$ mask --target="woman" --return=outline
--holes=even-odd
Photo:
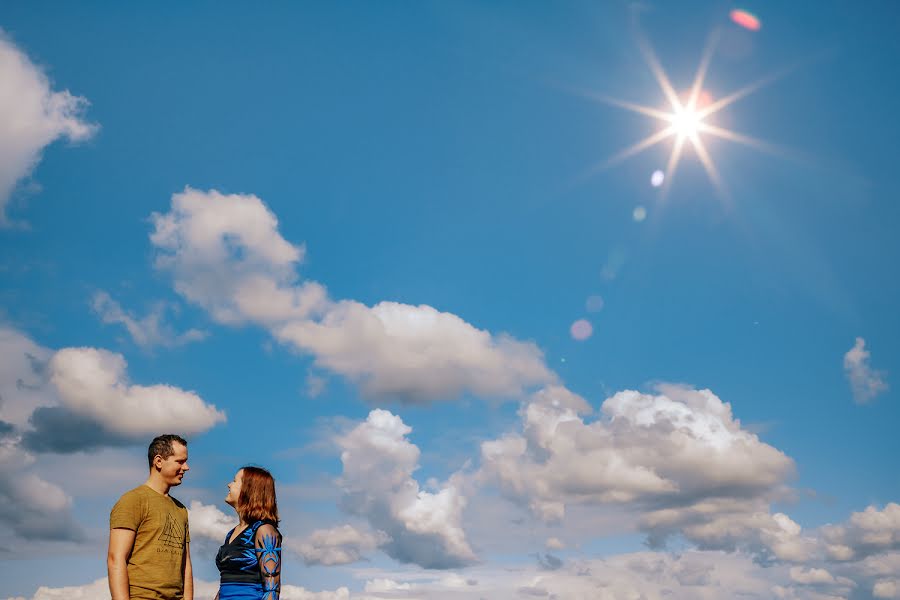
[[[278,516],[274,480],[267,470],[257,467],[248,466],[239,470],[229,485],[225,502],[234,508],[240,519],[239,524],[226,535],[224,544],[220,547],[216,559],[216,564],[220,572],[220,587],[216,599],[221,600],[278,600],[280,594],[281,536],[277,528]]]

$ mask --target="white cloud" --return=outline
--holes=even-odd
[[[105,577],[91,583],[80,586],[69,586],[54,588],[43,586],[39,587],[31,598],[31,600],[109,600],[110,596],[108,585],[108,581]]]
[[[364,588],[364,592],[377,593],[403,591],[412,590],[412,585],[407,582],[402,583],[388,578],[376,578],[366,582]]]
[[[339,482],[344,494],[341,505],[351,513],[367,518],[373,528],[386,534],[390,538],[380,546],[390,556],[402,562],[412,562],[427,568],[449,568],[471,563],[475,558],[461,526],[462,511],[467,501],[452,478],[435,493],[422,490],[412,475],[418,466],[419,449],[405,438],[412,431],[400,418],[384,410],[377,409],[370,412],[367,420],[336,440],[342,451],[343,472]]]
[[[732,600],[736,598],[770,600],[778,594],[772,591],[773,586],[780,586],[790,599],[823,600],[836,597],[831,588],[791,589],[792,583],[785,568],[763,567],[746,554],[736,553],[685,551],[677,555],[660,552],[642,552],[567,562],[562,568],[551,571],[541,570],[540,565],[481,565],[468,568],[463,576],[453,573],[451,577],[439,577],[417,570],[402,572],[386,569],[363,569],[356,575],[367,580],[364,596],[351,595],[354,600],[394,599],[471,600],[486,598],[493,600],[519,600],[530,597],[563,600],[662,600],[667,598],[709,600]]]
[[[290,548],[299,554],[308,565],[338,565],[352,563],[363,559],[365,553],[388,541],[388,537],[381,532],[375,533],[360,530],[350,525],[346,524],[333,528],[313,531],[299,542],[289,543]]]
[[[546,548],[552,550],[561,550],[565,548],[565,543],[559,539],[555,537],[551,537],[546,540],[545,545]]]
[[[0,440],[0,522],[21,538],[32,540],[80,541],[85,538],[81,526],[76,523],[72,511],[72,500],[60,487],[41,478],[33,472],[34,456],[17,447],[14,440]]]
[[[56,352],[40,346],[20,332],[0,325],[0,438],[11,429],[15,432],[17,443],[29,451],[66,453],[109,446],[127,445],[167,430],[189,435],[200,433],[225,420],[224,414],[192,392],[168,385],[141,386],[128,383],[125,359],[121,355],[94,348],[64,348]]]
[[[801,567],[791,567],[790,572],[790,576],[793,581],[800,584],[806,585],[827,584],[831,584],[835,583],[835,577],[825,569],[815,568],[811,568],[805,569]]]
[[[320,283],[299,280],[296,270],[306,251],[281,237],[276,217],[257,196],[206,192],[188,188],[172,197],[171,212],[153,215],[151,241],[158,251],[156,267],[172,275],[176,291],[191,302],[205,308],[218,322],[235,325],[249,322],[267,329],[276,339],[314,357],[316,366],[339,374],[358,384],[368,395],[389,396],[412,402],[451,398],[467,392],[485,396],[509,397],[521,394],[527,388],[555,380],[555,375],[546,367],[541,351],[533,344],[478,329],[457,316],[423,305],[380,302],[371,307],[352,300],[333,301]]]
[[[90,418],[111,432],[128,437],[140,438],[166,430],[177,430],[186,436],[200,433],[225,420],[225,415],[214,406],[206,403],[195,393],[172,386],[159,384],[151,386],[130,385],[126,373],[127,363],[122,355],[95,348],[64,348],[56,353],[49,363],[50,380],[55,387],[64,406],[77,414]]]
[[[228,515],[219,510],[215,505],[206,505],[199,501],[192,500],[188,509],[189,515],[190,531],[192,538],[202,537],[220,543],[224,540],[226,534],[237,525],[239,519],[234,515]]]
[[[630,391],[617,393],[602,404],[603,417],[590,423],[582,417],[591,410],[584,400],[562,387],[546,388],[526,401],[520,410],[523,430],[482,444],[481,481],[496,484],[506,496],[531,509],[533,513],[547,522],[564,518],[566,504],[627,504],[641,514],[640,525],[654,543],[660,543],[669,535],[679,532],[706,549],[733,549],[746,543],[785,559],[800,560],[810,551],[810,541],[800,536],[799,527],[784,515],[770,515],[767,503],[793,472],[793,461],[743,428],[732,415],[730,406],[707,390],[695,390],[678,386],[661,386],[659,394],[651,395]]]
[[[873,587],[872,593],[875,598],[884,599],[896,599],[900,598],[900,580],[892,579],[878,580]]]
[[[862,404],[869,402],[879,394],[887,390],[888,386],[883,372],[873,370],[869,364],[870,352],[865,349],[865,340],[861,337],[857,337],[854,346],[845,354],[843,362],[845,372],[850,383],[854,399],[857,403]]]
[[[299,586],[287,585],[283,585],[281,589],[280,600],[350,600],[351,596],[348,588],[342,587],[332,591],[329,590],[316,592],[308,590]]]
[[[26,425],[35,408],[52,404],[56,401],[42,388],[45,378],[43,372],[44,366],[54,352],[38,344],[22,333],[7,326],[0,325],[0,419],[21,428]]]
[[[108,579],[104,577],[89,584],[78,586],[68,586],[55,588],[44,586],[39,587],[30,600],[109,600]],[[280,597],[284,600],[350,600],[350,594],[348,588],[342,587],[332,591],[312,592],[302,587],[283,584]],[[218,582],[210,582],[194,578],[194,600],[213,600],[217,593],[219,588]],[[11,598],[8,600],[27,600],[24,598]]]
[[[163,303],[158,303],[145,317],[138,317],[122,308],[120,304],[104,291],[99,291],[94,294],[91,302],[92,308],[105,324],[120,324],[124,326],[135,344],[143,348],[147,349],[159,346],[166,347],[174,347],[205,339],[208,333],[193,328],[178,334],[165,320],[165,313],[167,306]]]
[[[97,127],[82,120],[81,116],[88,103],[84,98],[72,95],[68,91],[54,92],[46,75],[17,47],[0,30],[0,225],[9,225],[6,209],[17,183],[31,173],[39,161],[44,148],[59,138],[66,138],[74,142],[86,140],[92,136]]]
[[[871,505],[861,512],[853,513],[845,524],[826,526],[822,528],[826,554],[830,560],[839,561],[857,560],[877,554],[900,549],[900,504],[888,503],[882,511]]]

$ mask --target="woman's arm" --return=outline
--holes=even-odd
[[[255,546],[258,559],[263,591],[263,600],[278,600],[280,596],[281,552],[281,536],[275,527],[269,524],[263,524],[258,528],[254,537]]]

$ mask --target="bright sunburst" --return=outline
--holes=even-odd
[[[668,103],[665,110],[607,97],[598,97],[605,102],[659,120],[663,125],[662,129],[621,151],[603,163],[602,167],[608,167],[669,139],[674,140],[665,171],[666,190],[670,187],[686,145],[690,147],[698,157],[710,179],[721,194],[725,192],[718,172],[703,139],[706,134],[770,151],[773,147],[761,141],[711,124],[707,119],[739,99],[748,95],[781,75],[777,74],[747,86],[716,101],[707,100],[703,87],[717,35],[713,34],[704,52],[692,85],[685,98],[679,97],[649,44],[641,38],[639,44],[645,59]]]

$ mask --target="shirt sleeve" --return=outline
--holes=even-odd
[[[110,517],[110,529],[122,528],[137,531],[142,518],[142,509],[140,499],[135,494],[127,493],[121,497],[111,510]]]
[[[278,600],[280,596],[281,552],[282,537],[278,531],[273,525],[267,523],[260,526],[257,530],[254,537],[255,549],[258,559],[263,591],[262,600]]]

